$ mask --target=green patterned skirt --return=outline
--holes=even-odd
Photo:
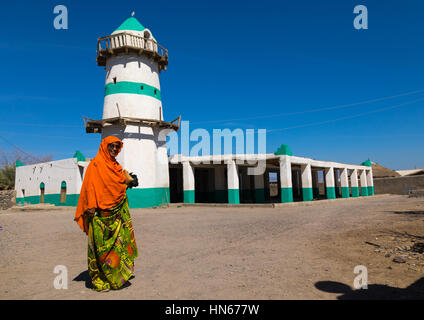
[[[92,282],[94,291],[106,291],[110,289],[118,289],[124,285],[129,278],[133,275],[134,269],[134,260],[138,256],[138,252],[135,240],[132,223],[129,212],[128,199],[126,195],[123,200],[117,205],[106,212],[100,213],[98,210],[89,224],[88,243],[88,269]]]

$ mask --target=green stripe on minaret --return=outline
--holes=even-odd
[[[156,207],[168,204],[170,201],[170,192],[169,187],[159,187],[157,188],[133,188],[127,190],[128,199],[130,208],[141,208]]]
[[[161,101],[161,94],[160,90],[154,87],[144,83],[131,82],[127,81],[121,81],[119,82],[106,84],[104,96],[123,93],[145,95],[153,97]]]

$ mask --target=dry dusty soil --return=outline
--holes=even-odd
[[[91,291],[86,262],[87,238],[73,221],[74,208],[33,210],[8,210],[0,212],[0,299],[7,299],[359,299],[381,299],[424,298],[424,259],[420,245],[424,240],[424,198],[384,195],[365,198],[302,203],[274,208],[254,207],[174,207],[150,209],[133,209],[131,213],[140,254],[135,264],[135,276],[124,289],[103,293]],[[58,265],[66,266],[68,273],[68,289],[54,289],[54,268]],[[360,265],[367,267],[368,289],[354,289],[354,267]]]

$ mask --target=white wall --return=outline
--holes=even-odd
[[[17,192],[17,198],[23,197],[22,189],[25,189],[25,197],[32,196],[40,196],[40,184],[44,182],[45,188],[45,194],[60,194],[62,181],[66,181],[66,194],[79,194],[82,183],[82,179],[76,157],[68,159],[60,160],[37,164],[22,166],[16,168],[15,185],[15,189]]]

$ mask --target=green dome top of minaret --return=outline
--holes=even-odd
[[[146,28],[133,16],[131,17],[126,19],[115,31],[125,30],[142,31]]]

